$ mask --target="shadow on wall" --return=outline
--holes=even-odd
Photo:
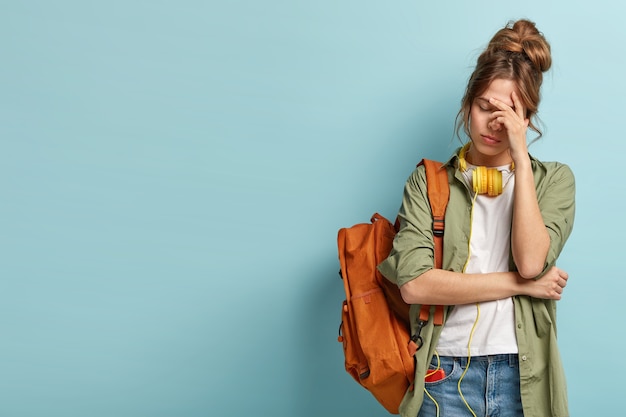
[[[345,294],[339,272],[338,260],[326,259],[318,264],[318,268],[310,268],[311,273],[306,281],[314,284],[303,298],[300,321],[301,327],[297,333],[305,336],[295,341],[301,360],[295,370],[294,381],[298,381],[298,386],[293,390],[296,394],[294,415],[302,417],[314,417],[389,416],[384,408],[378,404],[368,391],[361,387],[344,369],[343,349],[337,338],[341,317],[341,307]]]

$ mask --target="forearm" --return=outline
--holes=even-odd
[[[505,298],[522,293],[523,279],[515,272],[502,272],[482,274],[467,274],[439,269],[432,269],[401,286],[400,290],[404,301],[410,304],[451,305],[456,305],[496,300]]]
[[[524,295],[542,299],[560,300],[569,277],[567,272],[556,267],[552,267],[538,279],[525,279],[515,272],[501,272],[481,274],[467,274],[438,269],[432,269],[401,286],[400,290],[404,301],[410,304],[449,305],[458,305],[496,300],[518,295]]]
[[[533,278],[539,275],[543,270],[550,243],[550,238],[545,226],[538,204],[533,175],[529,158],[527,156],[521,161],[516,163],[514,204],[511,234],[511,248],[514,261],[521,276],[525,278]]]

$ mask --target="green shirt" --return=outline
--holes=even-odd
[[[557,344],[556,329],[556,302],[527,296],[514,296],[516,336],[519,350],[521,395],[525,417],[565,417],[569,415],[567,401],[566,382]],[[411,175],[406,183],[401,208],[399,212],[400,229],[394,240],[393,248],[388,258],[377,267],[383,275],[400,286],[434,267],[434,255],[431,212],[427,197],[425,170],[421,165]],[[544,273],[554,265],[572,230],[575,207],[575,186],[574,175],[568,166],[557,162],[541,162],[531,157],[531,161],[539,207],[550,238],[550,248],[544,264]],[[448,174],[450,186],[450,197],[446,212],[443,257],[443,269],[461,273],[469,255],[468,250],[472,204],[471,192],[458,170],[458,152],[445,164]],[[432,316],[430,322],[420,331],[425,344],[415,355],[416,363],[415,388],[406,394],[400,408],[400,415],[415,417],[421,406],[424,394],[424,377],[438,341],[442,326],[432,326]],[[421,305],[411,305],[411,321],[414,332]],[[510,266],[511,272],[516,270],[511,256]],[[452,307],[447,307],[445,317]]]

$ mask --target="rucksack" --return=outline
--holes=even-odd
[[[397,217],[394,224],[376,212],[367,223],[362,223],[339,230],[337,239],[340,265],[340,274],[343,280],[346,297],[342,305],[342,319],[339,329],[339,340],[343,345],[346,371],[361,385],[367,389],[386,410],[393,414],[398,414],[400,404],[407,390],[412,388],[415,371],[414,353],[421,347],[422,340],[418,334],[412,335],[409,319],[409,305],[403,301],[398,286],[382,276],[376,266],[388,257],[399,225]],[[441,163],[424,159],[419,163],[425,165],[429,200],[433,217],[433,228],[435,251],[435,267],[441,269],[445,209],[449,198],[449,186],[447,172]],[[443,306],[422,306],[419,319],[424,325],[433,309],[434,324],[443,324]]]

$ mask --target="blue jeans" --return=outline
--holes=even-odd
[[[459,393],[458,384],[460,378],[467,367],[467,371],[461,382],[461,391],[466,402],[472,409],[477,417],[523,417],[523,412],[520,394],[519,363],[517,354],[494,355],[471,357],[468,368],[468,358],[440,357],[440,368],[445,370],[445,378],[435,382],[426,382],[424,401],[417,417],[452,417],[473,416]],[[437,369],[437,358],[435,355],[431,362],[430,369]],[[439,406],[439,414],[437,414],[437,408],[433,398]]]

